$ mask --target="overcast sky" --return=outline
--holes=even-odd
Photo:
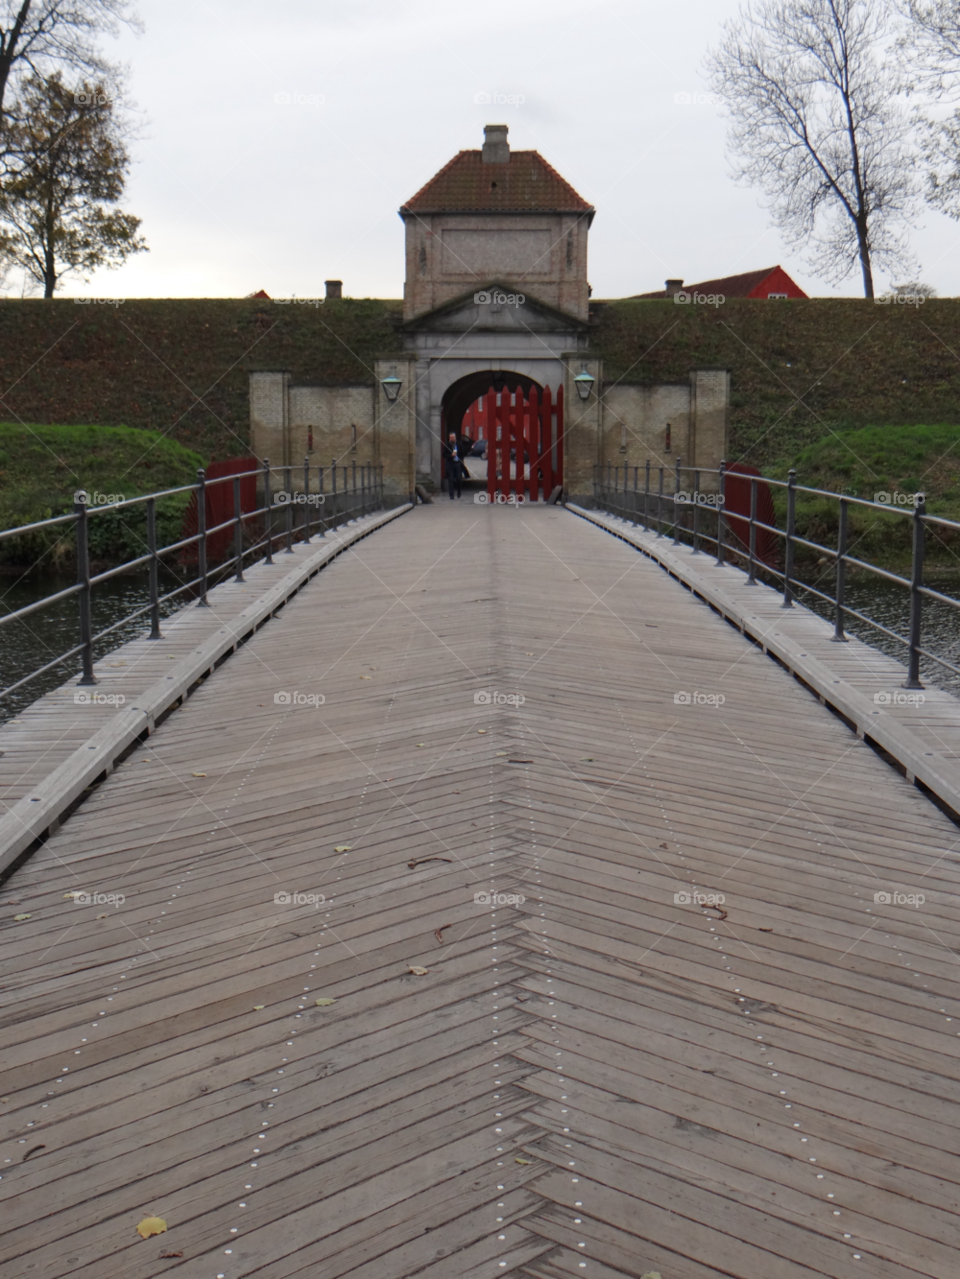
[[[717,41],[722,20],[736,12],[737,0],[436,0],[139,0],[145,33],[108,44],[130,63],[130,92],[146,119],[123,207],[141,217],[149,249],[116,272],[100,271],[89,285],[65,280],[62,294],[122,297],[243,296],[262,287],[273,296],[322,296],[325,278],[342,278],[346,296],[401,297],[403,282],[403,230],[397,208],[460,149],[480,147],[484,123],[507,122],[514,149],[537,149],[598,211],[591,231],[589,276],[595,297],[615,297],[660,288],[668,276],[692,282],[781,263],[810,294],[862,296],[858,272],[836,290],[816,279],[771,226],[757,193],[734,184],[724,152],[725,123],[707,97],[700,70],[705,49]],[[943,296],[960,295],[960,224],[928,208],[912,240],[921,274]]]

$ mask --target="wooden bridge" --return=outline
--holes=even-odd
[[[831,645],[826,624],[725,569],[610,520],[551,507],[495,508],[442,501],[390,520],[378,514],[253,570],[165,624],[163,642],[135,641],[98,664],[100,703],[76,704],[74,685],[45,698],[0,731],[4,838],[19,857],[43,826],[48,835],[2,886],[2,1271],[6,1279],[242,1279],[491,1279],[495,1276],[786,1279],[956,1279],[960,1200],[958,827],[947,813],[960,762],[956,701],[931,689],[925,704],[877,708],[872,693],[901,686],[902,669],[863,644]]]

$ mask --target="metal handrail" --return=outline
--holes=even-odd
[[[797,593],[808,593],[834,606],[835,641],[845,642],[844,619],[854,618],[906,646],[908,653],[906,688],[920,688],[920,662],[921,656],[958,675],[958,667],[922,647],[923,601],[929,598],[960,610],[960,600],[923,584],[927,525],[960,532],[959,522],[927,514],[924,493],[913,494],[912,509],[796,484],[796,472],[791,470],[786,481],[760,476],[740,476],[750,484],[750,513],[727,516],[724,499],[727,476],[734,474],[723,460],[718,468],[686,467],[678,456],[674,465],[674,493],[664,492],[665,466],[658,466],[656,537],[664,536],[664,503],[669,503],[674,544],[689,544],[693,554],[700,554],[702,542],[716,547],[716,563],[722,567],[728,554],[746,562],[749,585],[755,584],[759,561],[756,552],[756,532],[762,529],[782,539],[784,547],[783,570],[762,562],[761,570],[782,583],[783,607],[792,607]],[[913,526],[910,579],[850,554],[847,548],[848,515],[850,506],[910,518]],[[901,635],[846,604],[846,566],[861,569],[910,591],[909,636]],[[633,467],[633,489],[628,488],[630,467],[625,464],[623,490],[619,482],[620,466],[596,464],[594,470],[594,498],[597,505],[650,531],[651,461],[646,461],[641,513],[638,465]],[[797,494],[826,498],[840,503],[837,546],[828,547],[796,534]],[[836,570],[836,586],[832,597],[795,577],[793,556],[797,547],[808,548],[832,560]],[[757,492],[760,482],[786,491],[787,503],[785,527],[767,524],[757,519]],[[746,550],[725,536],[731,517],[748,526]],[[699,501],[702,476],[717,476],[717,491],[713,504]],[[694,502],[682,498],[681,472],[693,476]],[[716,519],[714,536],[700,526],[705,509]],[[692,529],[687,529],[686,512],[693,507]]]
[[[203,468],[197,472],[197,483],[170,488],[109,504],[90,506],[83,489],[74,494],[74,510],[67,514],[0,531],[0,541],[68,524],[74,531],[77,567],[77,583],[0,616],[0,625],[23,619],[70,596],[78,596],[80,643],[1,691],[0,699],[62,663],[81,656],[81,684],[97,683],[93,668],[95,643],[148,613],[151,620],[150,639],[161,639],[160,606],[194,590],[199,606],[205,606],[211,577],[218,581],[231,567],[240,581],[244,567],[262,552],[265,564],[273,564],[273,551],[280,542],[292,554],[294,537],[309,544],[319,524],[319,537],[384,505],[384,467],[376,463],[341,465],[342,480],[338,491],[336,458],[329,469],[331,492],[325,492],[325,466],[312,466],[308,456],[303,462],[302,489],[294,489],[292,468],[271,469],[268,458],[255,470],[208,479]],[[103,512],[145,506],[147,552],[95,575],[90,575],[89,520]],[[91,620],[92,593],[97,586],[121,574],[146,566],[149,570],[149,601],[94,635]],[[198,532],[162,547],[156,546],[156,501],[185,492],[196,495]],[[197,545],[198,576],[166,593],[159,592],[159,569],[163,558],[192,545]],[[227,482],[234,487],[234,514],[214,527],[206,527],[206,489]],[[233,555],[209,569],[208,565],[209,538],[232,529],[234,533]],[[254,476],[262,488],[263,504],[250,511],[241,510],[240,481]],[[264,533],[244,546],[245,525],[262,518]],[[281,474],[287,501],[279,501],[271,480]],[[275,527],[276,511],[286,506],[285,528],[278,532]],[[304,518],[296,528],[294,507],[304,505]],[[314,505],[321,509],[315,520],[310,510]]]

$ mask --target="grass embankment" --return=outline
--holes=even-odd
[[[880,493],[889,498],[890,513],[849,507],[848,540],[851,555],[903,573],[911,561],[913,494],[924,492],[927,513],[960,522],[960,427],[950,425],[916,426],[873,426],[833,433],[802,449],[796,456],[766,468],[766,473],[784,481],[791,466],[797,470],[797,485],[849,494],[876,502]],[[834,500],[799,493],[797,500],[797,531],[806,538],[829,547],[836,546],[840,505]],[[960,569],[960,539],[954,531],[927,527],[926,562],[936,570]],[[782,527],[786,508],[785,491],[774,489],[774,501]],[[797,562],[816,560],[814,552],[802,550]]]
[[[154,431],[126,427],[29,425],[0,423],[0,527],[7,528],[36,522],[72,511],[74,491],[86,489],[91,512],[113,494],[124,499],[193,482],[203,457]],[[90,558],[97,564],[114,564],[146,553],[145,508],[135,508],[92,515],[89,521]],[[47,572],[66,568],[74,562],[74,531],[68,526],[4,540],[0,545],[0,564]],[[158,543],[162,546],[178,540],[189,494],[178,494],[157,502]]]

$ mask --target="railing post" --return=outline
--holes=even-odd
[[[97,683],[93,668],[90,568],[89,557],[87,515],[87,493],[80,489],[74,496],[74,513],[77,517],[76,528],[77,581],[82,588],[78,594],[80,639],[82,646],[82,674],[79,685],[93,685]]]
[[[756,584],[755,570],[756,566],[756,525],[757,503],[757,477],[752,476],[750,480],[750,511],[749,534],[749,567],[747,584],[752,585]]]
[[[835,616],[835,633],[832,639],[837,642],[846,642],[844,631],[844,618],[846,557],[848,536],[848,503],[842,495],[839,500],[839,520],[836,565]]]
[[[922,634],[922,594],[925,542],[925,494],[916,494],[913,521],[913,547],[911,577],[910,618],[908,676],[904,687],[912,689],[923,688],[920,678],[920,653]]]
[[[323,538],[326,534],[326,521],[324,485],[324,468],[318,465],[318,497],[319,517],[320,537]]]
[[[156,498],[148,497],[146,504],[147,540],[148,551],[151,557],[149,568],[149,581],[151,632],[149,639],[158,640],[162,638],[160,630],[159,583],[159,560],[157,554]]]
[[[699,500],[700,482],[700,472],[697,468],[694,473],[693,504],[694,502],[693,517],[693,554],[699,554],[700,528],[700,504]]]
[[[243,546],[243,534],[241,504],[241,482],[239,476],[234,476],[233,481],[234,514],[235,520],[234,546],[236,562],[235,581],[240,582],[244,581],[242,560]]]
[[[356,520],[357,516],[357,464],[355,460],[352,460],[352,492],[350,506],[351,516],[351,520]]]
[[[717,553],[716,564],[720,567],[724,566],[724,516],[726,469],[727,464],[725,459],[720,462],[719,475],[719,486],[717,512]]]
[[[284,470],[284,479],[286,495],[286,548],[285,553],[293,555],[293,535],[292,470],[288,465]]]
[[[309,544],[311,537],[311,529],[309,493],[309,456],[304,457],[304,497],[305,517],[304,542]]]
[[[650,479],[650,471],[651,465],[648,457],[645,466],[645,485],[644,494],[643,517],[645,531],[649,531],[649,511]]]
[[[662,512],[664,489],[664,466],[659,466],[659,478],[657,499],[657,538],[662,537]]]
[[[273,565],[272,551],[273,531],[273,517],[270,468],[269,459],[264,458],[263,466],[264,482],[264,502],[266,514],[265,518],[266,538],[266,549],[265,564]]]
[[[332,459],[331,474],[331,489],[333,513],[333,527],[337,528],[337,466],[336,459]]]
[[[796,470],[791,468],[788,473],[786,534],[785,543],[784,582],[782,608],[792,607],[794,595],[792,584],[794,565],[794,546],[796,503],[795,485],[796,481]]]
[[[680,479],[681,463],[682,459],[678,456],[676,460],[675,475],[675,482],[673,506],[674,528],[674,546],[679,545],[679,524],[678,497],[680,490]]]
[[[201,468],[197,472],[197,486],[198,554],[198,573],[200,590],[199,607],[209,607],[207,596],[208,588],[207,533],[205,487],[205,470]]]
[[[639,467],[634,465],[633,505],[633,525],[635,529],[638,524],[639,503],[638,484]]]

